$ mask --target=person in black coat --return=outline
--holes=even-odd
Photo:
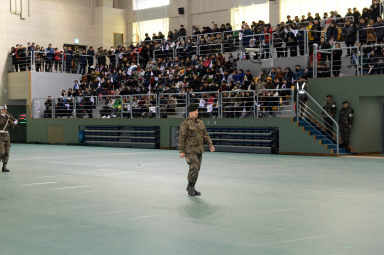
[[[179,34],[178,32],[179,36],[186,36],[186,28],[185,30],[184,25],[180,25]]]
[[[340,71],[342,62],[341,61],[342,53],[342,49],[339,48],[341,48],[340,43],[336,43],[335,45],[336,49],[332,52],[333,56],[333,74],[336,78],[337,77],[340,75]]]
[[[88,49],[86,56],[87,54],[87,58],[88,66],[90,67],[94,65],[94,60],[95,52],[92,46]]]
[[[294,24],[288,26],[288,31],[286,35],[287,39],[287,47],[289,48],[290,52],[290,56],[293,57],[297,56],[297,38],[296,36],[298,32],[294,26]]]
[[[329,42],[332,38],[336,41],[338,37],[338,28],[337,30],[336,25],[333,21],[328,28],[327,31],[326,36],[327,34],[327,41]]]
[[[319,21],[320,20],[315,20],[313,25],[311,29],[311,34],[313,35],[314,41],[312,42],[316,43],[319,43],[320,41],[321,33],[322,29],[320,24]]]
[[[356,24],[359,20],[361,16],[361,15],[357,8],[353,8],[353,13],[354,21]]]
[[[367,26],[365,20],[366,19],[361,18],[357,27],[357,28],[359,35],[359,40],[362,45],[365,45],[367,41],[367,28],[366,30]]]
[[[351,22],[347,21],[344,28],[343,29],[343,34],[345,41],[346,47],[349,47],[354,46],[357,38],[356,33],[356,28],[353,22]],[[351,54],[351,49],[347,49],[347,56],[350,56]]]
[[[65,52],[65,69],[67,73],[71,73],[72,64],[73,56],[73,52],[71,48],[72,47],[68,47],[68,48]]]
[[[381,44],[383,42],[384,32],[384,23],[380,16],[376,18],[376,23],[373,25],[377,41],[378,44]]]

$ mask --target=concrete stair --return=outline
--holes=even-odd
[[[293,120],[293,121],[298,123],[298,126],[308,133],[308,135],[313,136],[315,140],[317,140],[329,150],[330,154],[332,154],[336,155],[337,153],[337,143],[334,137],[331,136],[321,129],[316,123],[309,119],[308,118],[304,119],[300,117],[298,122],[296,116]],[[339,155],[343,156],[344,155],[352,155],[351,151],[347,148],[339,145]]]

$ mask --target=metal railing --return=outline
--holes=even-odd
[[[280,114],[280,117],[294,117],[294,90],[285,88],[286,89],[265,90],[267,89],[258,90],[256,96],[256,100],[257,104],[256,109],[257,118],[262,117],[274,117],[278,114]]]
[[[339,154],[339,138],[340,140],[339,131],[339,127],[337,121],[325,111],[315,99],[311,96],[304,90],[299,90],[296,97],[297,123],[301,120],[311,127],[315,133],[313,134],[317,136],[321,136],[329,145],[336,145],[336,154]]]
[[[189,106],[191,104],[198,105],[199,109],[199,113],[201,117],[212,118],[217,118],[222,117],[221,98],[221,94],[218,92],[192,92],[188,94],[188,102]]]
[[[208,55],[215,54],[222,54],[224,51],[223,45],[222,43],[218,43],[216,44],[208,44],[200,45],[198,51],[198,55],[205,55],[210,54]]]
[[[170,57],[174,59],[175,58],[175,54],[176,48],[170,48],[167,50],[159,49],[155,49],[153,52],[153,58],[156,60],[160,58],[166,58],[166,59],[170,58]]]
[[[384,25],[382,26],[371,26],[357,29],[357,36],[358,42],[362,43],[363,44],[370,43],[367,41],[367,37],[368,33],[372,33],[371,34],[375,39],[375,41],[371,41],[372,44],[372,42],[376,43],[378,40],[379,42],[383,41],[384,35]]]
[[[30,52],[25,48],[21,49],[20,49],[17,51],[10,52],[9,57],[11,58],[12,70],[10,71],[14,72],[31,70],[32,60],[33,62],[33,56],[32,52]]]
[[[384,44],[375,44],[373,45],[364,45],[361,47],[360,54],[360,61],[361,75],[365,75],[384,74],[384,63],[383,56],[382,52],[384,48]]]
[[[216,92],[167,93],[131,95],[127,96],[117,95],[93,96],[84,96],[65,98],[36,98],[32,101],[31,114],[31,118],[184,118],[187,114],[186,110],[189,105],[194,104],[199,106],[201,117],[212,118],[248,118],[273,117],[289,118],[293,116],[294,112],[293,103],[293,93],[291,89],[274,89],[270,90],[243,90]],[[268,117],[265,113],[269,113]]]
[[[158,108],[160,116],[160,118],[171,118],[171,117],[175,118],[179,117],[180,118],[187,116],[187,112],[188,98],[186,93],[163,93],[158,95]]]
[[[353,55],[360,51],[356,45],[352,47],[344,47],[327,49],[315,50],[313,54],[313,78],[324,77],[337,77],[341,75],[346,76],[355,76],[360,75],[361,70],[360,65],[360,60]],[[320,54],[320,62],[318,59],[318,54]],[[347,54],[352,56],[345,58]]]
[[[216,39],[219,38],[223,39],[222,38],[223,34],[220,32],[214,32],[212,33],[199,34],[198,37],[198,41],[201,42],[205,40],[205,41],[209,41],[212,38]]]
[[[256,118],[256,104],[257,106],[255,95],[255,91],[240,91],[242,90],[237,91],[221,92],[221,98],[222,118],[250,118],[248,117]]]
[[[232,52],[239,49],[240,41],[239,33],[242,31],[240,30],[237,30],[233,31],[227,31],[223,32],[224,46],[224,51],[227,52]]]
[[[45,51],[27,51],[21,54],[21,58],[18,54],[17,58],[15,53],[10,54],[12,65],[12,70],[13,72],[30,70],[40,72],[61,72],[86,74],[91,66],[100,65],[117,66],[117,64],[133,63],[140,64],[140,55],[138,51],[117,52],[112,54],[110,53],[97,53],[93,55],[82,54],[77,52],[64,52],[62,51],[53,53]]]
[[[98,97],[96,96],[77,96],[79,97],[75,97],[74,112],[74,117],[77,118],[93,118],[93,117],[98,115],[97,111],[98,107]]]
[[[34,98],[31,103],[31,113],[32,113],[31,117],[35,119],[44,118],[54,118],[54,114],[55,110],[54,108],[55,104],[53,99],[49,97],[50,98]]]
[[[103,95],[105,96],[100,96],[97,98],[96,109],[96,116],[100,118],[118,118],[122,117],[122,112],[123,96],[117,95]]]
[[[175,56],[184,57],[189,57],[194,55],[198,55],[198,46],[193,46],[189,47],[183,46],[185,47],[178,47],[174,50],[176,50]]]
[[[158,108],[158,95],[156,94],[142,94],[138,95],[134,95],[130,96],[131,103],[132,107],[132,117],[135,118],[159,118],[160,116]]]
[[[176,40],[177,43],[188,43],[188,41],[189,39],[194,46],[195,46],[199,44],[199,36],[197,35],[193,35],[189,36],[179,36]]]
[[[242,53],[246,55],[246,58],[261,59],[270,58],[272,49],[272,36],[270,33],[268,36],[268,42],[266,42],[266,38],[264,34],[255,34],[257,35],[242,36],[240,42],[239,47]]]

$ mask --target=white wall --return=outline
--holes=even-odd
[[[21,103],[16,101],[9,101],[7,93],[8,81],[8,75],[7,75],[9,63],[8,54],[11,47],[17,44],[21,44],[25,45],[29,42],[34,42],[46,46],[50,43],[60,48],[66,43],[74,43],[75,38],[79,38],[79,44],[83,45],[92,46],[96,48],[100,46],[109,47],[113,45],[113,33],[123,33],[126,40],[126,15],[125,10],[113,8],[113,0],[30,0],[30,8],[31,16],[22,20],[19,15],[10,14],[10,0],[0,0],[0,103],[16,104]],[[124,1],[116,1],[116,5],[123,6]],[[93,2],[93,10],[91,7]],[[98,4],[102,6],[98,8]]]
[[[70,88],[72,88],[75,80],[81,80],[81,74],[53,73],[35,72],[31,72],[31,98],[45,98],[49,96],[56,98],[61,96],[61,91],[66,89],[66,91]]]

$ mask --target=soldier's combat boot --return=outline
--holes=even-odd
[[[196,197],[197,196],[201,196],[201,192],[197,191],[195,188],[195,183],[192,184],[192,186]]]
[[[189,182],[189,183],[186,190],[187,190],[189,196],[195,196],[195,191],[193,186],[191,182]]]
[[[10,172],[10,170],[6,168],[7,164],[8,163],[3,163],[2,172]]]

